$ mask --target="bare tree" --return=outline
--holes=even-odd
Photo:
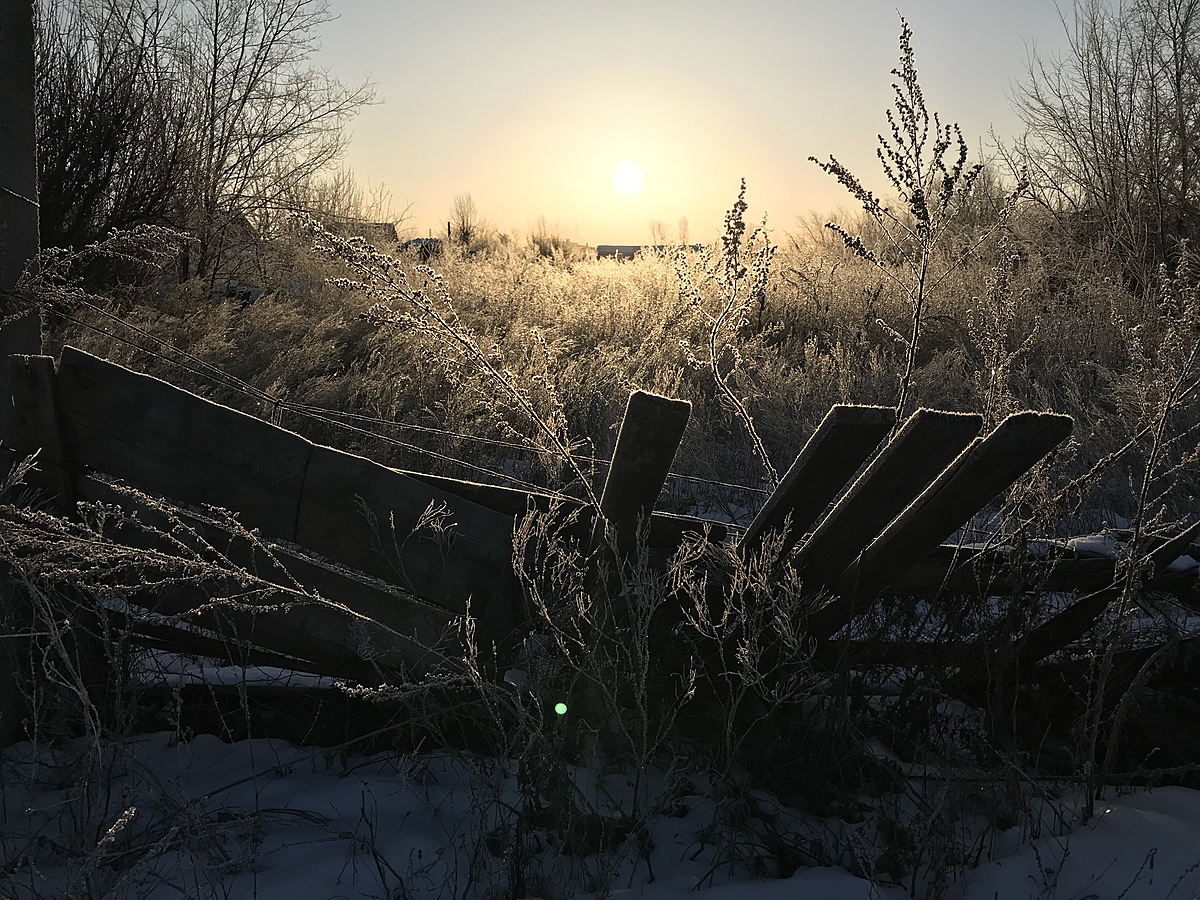
[[[475,202],[469,193],[462,193],[455,196],[452,202],[450,210],[450,223],[451,235],[455,241],[469,248],[473,239],[477,239],[481,225],[478,209]]]
[[[330,171],[317,173],[296,185],[281,196],[281,209],[275,211],[285,214],[277,218],[272,211],[264,211],[259,217],[261,230],[269,233],[278,229],[287,230],[292,226],[286,219],[286,212],[307,212],[328,227],[366,222],[392,224],[398,231],[411,217],[411,203],[402,209],[395,208],[391,192],[384,183],[363,185],[350,167],[338,166]]]
[[[229,227],[252,218],[260,211],[278,208],[291,189],[335,161],[345,148],[344,124],[364,104],[373,100],[373,90],[367,83],[352,89],[306,63],[316,46],[315,31],[332,17],[324,0],[191,0],[190,7],[177,23],[176,52],[190,73],[195,153],[180,215],[197,240],[196,270],[202,274],[219,269]]]
[[[1035,54],[1015,102],[1028,130],[1017,155],[1030,174],[1037,197],[1069,223],[1069,232],[1119,259],[1131,281],[1143,287],[1157,264],[1176,261],[1180,240],[1195,236],[1200,219],[1196,158],[1200,134],[1200,0],[1138,0],[1114,7],[1104,0],[1078,0],[1072,23],[1063,18],[1069,45],[1063,57],[1048,61]]]
[[[648,222],[648,229],[650,236],[650,244],[656,246],[665,246],[669,243],[668,236],[668,227],[663,220],[653,219]]]
[[[163,13],[157,4],[135,0],[86,3],[44,3],[36,7],[35,67],[41,239],[44,246],[71,246],[98,240],[115,228],[170,222],[186,152],[181,136],[186,116],[179,78],[168,78]]]
[[[346,121],[374,96],[369,83],[351,89],[309,64],[319,27],[331,18],[325,0],[40,0],[39,103],[45,152],[42,164],[43,216],[50,243],[73,243],[103,235],[108,229],[155,221],[180,227],[194,235],[194,254],[182,261],[181,274],[216,275],[232,233],[286,205],[299,187],[336,160],[344,148]]]

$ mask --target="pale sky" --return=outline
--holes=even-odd
[[[878,194],[887,189],[873,152],[891,102],[891,69],[898,65],[899,11],[911,24],[918,72],[930,110],[960,124],[974,155],[991,153],[989,132],[1010,141],[1021,129],[1009,102],[1025,73],[1032,48],[1047,58],[1061,52],[1066,40],[1054,0],[778,0],[599,0],[595,2],[512,0],[508,2],[329,0],[336,20],[324,26],[315,63],[348,84],[374,80],[379,102],[355,118],[346,162],[362,183],[386,184],[397,210],[411,204],[410,233],[443,234],[451,202],[460,193],[470,193],[483,217],[500,229],[527,234],[539,217],[581,243],[649,243],[651,219],[665,222],[672,229],[686,216],[692,240],[712,241],[745,176],[751,220],[766,216],[776,236],[795,227],[797,217],[853,206],[847,194],[807,158],[836,155]],[[643,189],[626,197],[613,188],[612,171],[627,160],[644,171]]]

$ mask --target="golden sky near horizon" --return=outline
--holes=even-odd
[[[680,218],[687,218],[691,240],[713,240],[744,176],[752,220],[766,216],[777,237],[810,213],[822,216],[853,203],[808,157],[836,155],[879,194],[886,188],[875,157],[876,134],[884,128],[900,27],[896,4],[879,0],[770,0],[578,3],[513,0],[509,2],[329,0],[336,19],[323,27],[315,63],[346,83],[375,81],[378,101],[354,119],[346,162],[362,183],[385,184],[398,211],[408,207],[410,234],[443,234],[453,196],[468,192],[490,225],[527,234],[540,218],[580,243],[648,243],[651,220],[664,222],[673,236]],[[912,27],[918,71],[930,109],[961,125],[975,156],[992,153],[990,132],[1010,141],[1021,129],[1009,101],[1027,70],[1030,50],[1052,57],[1066,45],[1064,29],[1054,0],[918,0],[898,6]],[[621,192],[612,177],[621,163],[635,163],[644,178],[639,190]]]

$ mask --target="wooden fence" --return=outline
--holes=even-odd
[[[399,471],[329,447],[67,346],[57,364],[49,357],[13,356],[8,363],[17,418],[17,450],[40,450],[40,485],[68,509],[78,500],[131,501],[147,524],[171,525],[154,503],[129,499],[111,479],[186,505],[178,512],[201,537],[222,531],[198,506],[231,510],[244,527],[262,535],[225,543],[232,562],[270,577],[284,590],[294,581],[320,597],[284,604],[268,592],[254,605],[209,609],[207,597],[183,589],[132,593],[132,604],[172,615],[190,613],[208,635],[132,618],[131,625],[147,643],[221,656],[239,647],[240,658],[365,679],[379,668],[419,675],[440,662],[455,617],[471,614],[480,640],[497,643],[520,633],[527,616],[513,564],[513,517],[557,502],[579,514],[582,538],[618,560],[634,546],[638,524],[649,516],[651,552],[668,555],[689,532],[724,540],[722,525],[653,512],[688,419],[689,404],[640,392],[630,398],[596,516],[581,503],[526,491]],[[1070,434],[1070,418],[1046,413],[1018,412],[981,437],[980,416],[920,409],[898,428],[891,408],[841,405],[832,408],[737,544],[744,557],[756,552],[769,532],[781,533],[808,586],[829,590],[834,598],[803,624],[825,659],[846,650],[838,632],[883,594],[917,595],[949,590],[986,596],[993,588],[1013,589],[1013,571],[1028,571],[1029,558],[941,544]],[[1077,590],[1083,597],[1017,640],[1016,656],[1026,671],[1082,635],[1120,594],[1114,559],[1081,556],[1063,548],[1040,561],[1039,589]],[[1200,534],[1200,524],[1162,539],[1139,562],[1145,584],[1196,605],[1196,577],[1167,571]],[[895,659],[915,648],[896,644],[858,647],[862,661]],[[963,667],[984,648],[963,645],[946,651]],[[117,538],[145,544],[151,531],[127,530]]]

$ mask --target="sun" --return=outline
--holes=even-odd
[[[623,195],[628,196],[638,193],[642,188],[644,179],[642,170],[635,163],[626,161],[614,168],[612,175],[612,183],[617,192]]]

